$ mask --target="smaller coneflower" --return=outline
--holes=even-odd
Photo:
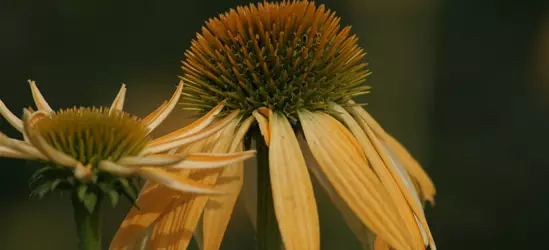
[[[23,140],[13,139],[0,132],[0,157],[16,158],[39,161],[41,165],[30,180],[33,193],[41,197],[55,190],[68,190],[71,194],[79,240],[79,249],[101,250],[100,223],[100,205],[104,197],[108,197],[114,207],[117,203],[121,194],[134,203],[139,189],[138,178],[142,177],[155,183],[177,191],[198,194],[215,194],[219,192],[213,187],[181,176],[175,171],[182,169],[204,169],[217,168],[240,161],[253,156],[253,151],[228,154],[180,153],[162,153],[171,149],[207,138],[226,126],[227,121],[208,126],[213,119],[212,113],[203,117],[200,124],[195,124],[154,140],[149,135],[168,115],[175,108],[184,85],[180,83],[171,99],[142,120],[123,111],[126,88],[124,84],[110,108],[99,108],[77,107],[55,111],[47,103],[33,81],[29,81],[33,97],[38,110],[27,108],[23,110],[23,120],[19,119],[0,101],[0,114],[23,135]],[[234,118],[235,114],[228,116]]]

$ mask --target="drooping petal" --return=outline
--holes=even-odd
[[[185,178],[180,175],[172,173],[162,169],[150,167],[142,167],[137,170],[137,173],[146,179],[178,191],[191,193],[198,194],[221,194],[217,189],[210,185],[206,185],[201,183],[200,182]]]
[[[320,242],[318,214],[311,181],[307,168],[296,137],[289,122],[282,114],[275,113],[272,115],[271,140],[269,151],[269,165],[273,196],[274,207],[283,242],[286,249],[291,250],[298,250],[307,249],[314,250],[320,248]]]
[[[331,184],[314,159],[310,160],[305,157],[308,168],[311,174],[314,178],[328,195],[331,201],[340,212],[348,226],[353,232],[357,238],[361,243],[362,249],[367,250],[371,249],[371,247],[374,244],[375,236],[360,220],[349,207],[345,201],[337,194],[337,192]],[[302,149],[305,156],[310,155],[311,153],[307,145],[301,145],[301,139],[300,144]]]
[[[348,112],[339,105],[333,103],[329,105],[336,113],[336,117],[343,121],[356,138],[363,150],[374,171],[380,180],[383,186],[387,191],[390,197],[397,206],[397,210],[401,217],[403,223],[407,228],[412,237],[416,249],[421,249],[427,243],[427,238],[422,235],[421,229],[422,225],[416,222],[416,214],[423,214],[422,208],[417,204],[409,191],[405,186],[400,176],[398,176],[397,170],[393,163],[382,148],[369,128],[367,126],[364,131]]]
[[[157,113],[157,115],[149,121],[147,126],[150,132],[151,131],[155,129],[155,128],[163,122],[175,107],[180,98],[183,87],[183,81],[180,81],[180,82],[175,92],[171,98],[168,102],[164,109]]]
[[[378,237],[375,239],[374,246],[373,250],[391,250],[391,248],[387,243],[387,242],[382,239],[383,238]]]
[[[0,157],[12,158],[23,159],[35,159],[35,157],[31,156],[13,149],[4,146],[0,146]]]
[[[270,124],[268,120],[258,111],[254,111],[253,114],[254,117],[258,123],[260,130],[260,131],[263,136],[265,140],[266,145],[269,146],[270,142],[270,134],[271,136],[270,128]]]
[[[156,139],[151,142],[153,144],[160,144],[169,141],[184,137],[198,132],[203,129],[210,124],[224,107],[224,104],[219,104],[205,115],[200,118],[189,125],[185,127],[175,131],[167,135],[160,137]]]
[[[123,177],[132,175],[136,173],[136,169],[123,166],[111,161],[105,161],[107,160],[99,162],[98,167],[99,169],[110,173],[117,176],[123,176]]]
[[[202,234],[203,246],[202,250],[215,250],[219,249],[239,195],[243,182],[243,162],[239,162],[224,169],[217,181],[216,185],[221,189],[225,191],[226,195],[214,197],[210,197],[209,201],[204,209]],[[242,139],[249,129],[253,121],[253,117],[249,117],[239,127],[229,148],[229,152],[242,151],[243,147]]]
[[[380,182],[367,163],[363,152],[356,140],[344,126],[332,117],[323,113],[313,113],[303,110],[298,113],[307,143],[316,160],[329,181],[338,194],[361,221],[377,235],[388,242],[396,249],[412,249],[410,245],[412,241],[407,231],[400,226],[400,218],[393,203]]]
[[[20,132],[22,133],[23,131],[23,122],[9,110],[1,100],[0,101],[0,115],[5,118],[8,122],[12,126]]]
[[[140,209],[132,208],[122,223],[119,229],[113,239],[110,245],[110,250],[125,250],[134,245],[137,240],[144,235],[153,222],[157,220],[181,194],[180,192],[160,185],[155,183],[148,183],[142,190],[137,201],[137,205]]]
[[[124,166],[167,166],[179,163],[186,158],[182,155],[168,154],[154,154],[156,155],[138,156],[128,156],[120,158],[117,163]]]
[[[148,144],[144,150],[143,149],[142,155],[153,154],[166,151],[168,150],[186,145],[196,141],[204,139],[214,134],[226,126],[236,118],[240,111],[234,111],[233,113],[226,117],[221,121],[202,130],[196,133],[189,135],[185,137],[157,144],[153,143]]]
[[[110,108],[110,111],[117,110],[122,111],[124,106],[126,90],[126,85],[124,84],[123,83],[117,95]]]
[[[196,153],[188,155],[183,161],[174,165],[170,166],[170,168],[200,169],[209,169],[218,168],[226,166],[237,163],[250,158],[255,155],[255,150],[251,150],[249,151],[233,153]]]
[[[434,201],[434,197],[436,190],[432,181],[419,164],[414,158],[399,142],[386,132],[376,120],[364,109],[360,107],[352,107],[348,109],[358,122],[362,121],[369,126],[380,140],[383,141],[389,150],[396,155],[396,156],[406,169],[406,170],[417,183],[420,188],[420,192],[424,200],[429,200],[433,205]]]
[[[23,120],[24,124],[24,130],[29,137],[29,139],[37,149],[54,163],[69,167],[75,167],[80,164],[77,160],[70,156],[54,148],[46,142],[44,138],[31,128],[30,121],[32,121],[32,115],[26,110],[24,110]]]
[[[15,139],[10,138],[1,132],[0,133],[0,146],[3,146],[32,157],[36,159],[37,158],[43,160],[48,160],[46,156],[45,156],[38,150],[34,147],[33,146],[26,143],[26,142]]]
[[[35,102],[35,104],[40,111],[51,112],[53,112],[52,108],[49,105],[46,101],[45,99],[40,92],[37,86],[36,85],[35,81],[30,80],[28,81],[30,85],[33,98]]]

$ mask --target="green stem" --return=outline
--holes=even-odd
[[[270,178],[269,167],[269,152],[263,137],[258,130],[252,132],[256,143],[257,175],[257,230],[258,250],[282,250],[282,243],[274,209]]]
[[[74,218],[76,223],[78,239],[79,239],[78,248],[80,250],[101,250],[101,216],[100,214],[101,198],[99,197],[91,214],[81,200],[79,199],[75,193],[72,198],[72,201],[74,213]]]

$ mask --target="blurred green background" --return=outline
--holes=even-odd
[[[428,209],[427,214],[439,249],[543,249],[549,220],[549,145],[549,0],[413,0],[318,0],[341,15],[343,24],[352,25],[368,55],[372,75],[367,82],[373,86],[373,93],[363,98],[369,103],[367,109],[419,159],[438,187],[437,206]],[[122,83],[128,84],[126,110],[141,116],[153,110],[172,94],[180,73],[179,62],[204,20],[246,1],[208,0],[204,1],[79,1],[57,0],[52,1],[1,0],[0,7],[0,98],[16,113],[33,102],[26,79],[34,79],[54,108],[78,105],[109,105]],[[41,201],[29,198],[27,180],[36,166],[32,163],[0,158],[0,250],[30,249],[59,250],[77,248],[69,198],[53,195]],[[357,249],[358,245],[338,214],[323,195],[319,193],[323,249]],[[222,249],[253,249],[254,242],[250,223],[239,205]],[[107,244],[129,207],[126,202],[114,209],[105,207],[104,237]],[[187,123],[181,111],[176,111],[157,133],[161,133]],[[0,130],[11,136],[19,136],[5,121],[0,119]]]

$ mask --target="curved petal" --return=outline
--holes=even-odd
[[[157,155],[139,156],[128,156],[120,158],[117,163],[124,166],[168,166],[179,163],[187,157],[181,155],[167,154],[155,154]]]
[[[209,169],[218,168],[226,166],[237,163],[250,158],[255,155],[255,150],[251,150],[249,151],[233,153],[196,153],[185,156],[187,157],[182,161],[169,167],[170,168],[200,169]]]
[[[252,113],[254,117],[258,123],[260,130],[260,131],[263,136],[265,140],[266,145],[269,146],[270,142],[270,134],[271,136],[270,128],[270,124],[268,120],[258,111],[257,110]]]
[[[227,195],[212,197],[211,196],[204,210],[203,219],[203,246],[202,250],[217,250],[221,244],[243,184],[243,162],[239,162],[224,169],[217,181],[216,185],[221,189],[225,191]],[[253,117],[249,117],[239,127],[229,148],[229,152],[242,151],[243,147],[242,140],[253,122]]]
[[[124,106],[126,91],[126,85],[124,84],[123,83],[117,95],[110,108],[110,111],[117,110],[122,111]]]
[[[433,205],[434,201],[434,196],[436,192],[435,186],[427,174],[419,164],[403,146],[383,129],[380,125],[366,110],[360,107],[347,108],[353,116],[355,116],[356,120],[365,122],[361,126],[367,125],[370,127],[380,140],[384,142],[389,150],[395,154],[412,178],[417,182],[424,200],[429,200]]]
[[[4,146],[0,146],[0,157],[12,158],[23,159],[36,159],[35,157],[31,156],[13,149]]]
[[[136,169],[134,168],[130,168],[123,166],[111,161],[103,161],[99,162],[98,167],[100,170],[105,171],[117,176],[121,176],[123,177],[132,175],[136,173]]]
[[[29,139],[37,149],[54,163],[69,167],[75,167],[81,163],[69,155],[68,155],[54,148],[46,142],[44,138],[31,128],[29,123],[32,119],[32,117],[28,110],[24,110],[23,120],[24,124],[24,129],[26,133],[29,137]]]
[[[313,113],[303,110],[298,113],[307,143],[316,160],[331,184],[340,196],[361,221],[377,235],[387,241],[396,249],[411,249],[412,242],[410,236],[406,230],[400,226],[400,218],[393,203],[375,174],[369,167],[362,150],[356,140],[344,126],[332,117],[323,113]]]
[[[155,128],[163,122],[175,107],[180,98],[183,86],[183,81],[180,81],[175,92],[165,107],[159,112],[158,112],[156,116],[149,121],[147,126],[150,132],[151,131],[155,129]]]
[[[346,125],[356,138],[363,150],[374,171],[380,180],[390,197],[397,206],[397,211],[402,218],[403,223],[411,234],[413,241],[417,249],[421,249],[424,245],[428,243],[427,237],[423,235],[421,230],[422,226],[416,222],[416,215],[423,214],[422,208],[417,204],[409,191],[405,186],[402,180],[398,175],[397,170],[393,163],[368,127],[366,127],[364,131],[348,112],[340,106],[332,103],[330,106],[336,112],[336,116]]]
[[[0,146],[3,146],[24,154],[31,156],[34,158],[36,158],[44,160],[48,160],[48,158],[41,153],[36,148],[31,145],[27,144],[26,142],[15,139],[10,138],[1,132],[0,133]]]
[[[197,181],[185,178],[180,175],[174,174],[162,169],[149,167],[142,167],[137,170],[137,173],[146,179],[165,186],[179,191],[197,194],[221,194],[217,189],[212,186],[203,184]]]
[[[185,127],[175,131],[167,135],[160,137],[156,139],[151,142],[153,144],[158,144],[177,139],[196,133],[203,129],[210,124],[224,107],[224,104],[219,104],[205,115],[189,125]]]
[[[40,92],[35,82],[35,81],[30,80],[28,81],[30,85],[33,98],[37,107],[40,111],[53,112],[52,108],[49,105],[46,101],[45,99]]]
[[[289,250],[296,250],[309,249],[311,250],[320,249],[320,243],[318,214],[312,185],[308,171],[296,137],[288,120],[282,114],[274,113],[272,117],[271,140],[269,151],[269,165],[275,212],[284,244],[285,248]]]
[[[154,143],[149,143],[143,151],[141,155],[153,154],[166,151],[175,148],[180,147],[211,136],[222,129],[226,126],[231,122],[234,121],[239,113],[239,111],[234,111],[232,114],[226,117],[221,121],[203,130],[185,137],[158,144]]]
[[[9,110],[5,105],[0,99],[0,113],[8,122],[12,126],[20,132],[23,133],[23,122]]]

